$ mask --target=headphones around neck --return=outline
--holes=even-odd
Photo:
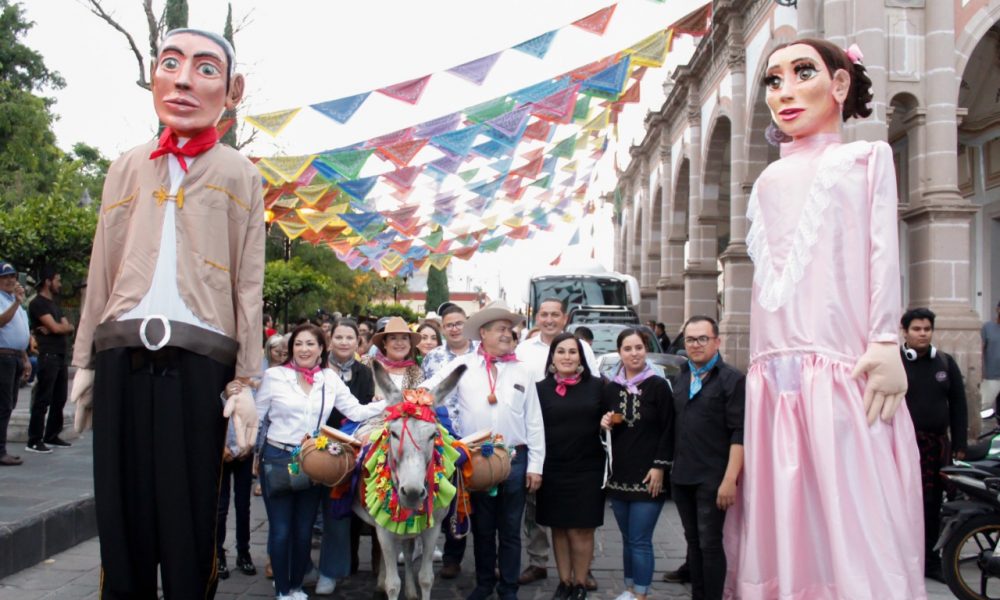
[[[918,357],[918,354],[916,350],[910,349],[904,342],[903,347],[903,353],[905,357],[908,361],[916,361]],[[932,360],[936,358],[937,351],[935,346],[931,343],[930,348],[929,355]]]

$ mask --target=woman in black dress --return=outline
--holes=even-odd
[[[552,340],[546,366],[546,378],[536,384],[545,427],[546,455],[543,469],[544,483],[537,493],[537,523],[551,527],[553,547],[560,581],[553,600],[583,600],[587,595],[585,584],[594,549],[594,530],[603,524],[604,510],[604,494],[601,488],[605,456],[600,441],[600,431],[602,382],[599,377],[592,376],[583,357],[582,343],[570,333],[562,333]]]
[[[606,412],[600,421],[602,428],[611,430],[612,472],[606,486],[612,509],[623,538],[623,565],[625,590],[616,600],[646,600],[654,568],[652,537],[664,500],[663,491],[664,471],[670,457],[669,441],[673,420],[673,402],[668,382],[656,374],[646,361],[648,339],[643,331],[630,328],[622,331],[616,339],[621,366],[615,377],[604,387],[603,402]]]

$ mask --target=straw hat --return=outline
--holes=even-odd
[[[380,348],[384,348],[384,339],[388,334],[399,333],[404,333],[410,335],[411,346],[411,350],[419,343],[421,339],[419,334],[410,330],[405,320],[400,317],[391,317],[387,322],[384,329],[373,336],[371,341],[373,345]]]
[[[479,329],[484,326],[494,321],[501,320],[505,320],[510,321],[512,326],[516,326],[525,320],[525,317],[511,311],[507,304],[502,300],[498,300],[489,304],[483,309],[469,317],[464,326],[463,333],[468,339],[475,340],[481,340]]]

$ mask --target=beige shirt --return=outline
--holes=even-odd
[[[257,169],[234,149],[220,144],[196,158],[186,174],[176,195],[183,195],[183,203],[176,203],[177,288],[184,303],[200,320],[238,342],[236,376],[259,376],[262,348],[260,342],[265,238],[261,181]],[[105,182],[100,217],[94,240],[85,301],[74,347],[73,365],[87,369],[93,366],[93,333],[98,324],[117,319],[137,305],[149,290],[156,266],[166,206],[175,199],[160,201],[171,189],[166,156],[151,160],[148,156],[156,146],[155,140],[130,150],[112,164]]]

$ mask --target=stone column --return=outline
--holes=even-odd
[[[823,32],[825,39],[842,47],[849,45],[847,34],[850,29],[850,25],[848,21],[849,12],[848,9],[850,0],[823,0]],[[864,4],[874,4],[871,2],[860,1]]]
[[[813,37],[811,38],[823,37],[818,20],[818,13],[822,0],[798,0],[796,9],[798,19],[797,33],[799,37]]]
[[[925,10],[925,81],[926,115],[923,127],[925,150],[919,179],[924,182],[922,195],[911,195],[911,208],[902,215],[908,224],[909,264],[910,306],[928,306],[937,313],[934,340],[937,346],[954,356],[965,377],[969,401],[970,435],[980,428],[978,383],[981,379],[981,346],[979,338],[980,318],[973,308],[971,284],[971,222],[977,210],[959,194],[957,183],[957,75],[955,71],[954,8],[950,2],[927,2]]]
[[[672,335],[668,316],[671,311],[671,289],[669,278],[672,266],[669,251],[670,244],[669,239],[671,225],[673,186],[671,146],[666,129],[661,127],[658,148],[658,162],[660,193],[659,197],[653,200],[660,203],[659,239],[655,240],[659,246],[659,271],[656,279],[657,301],[656,319],[667,324],[667,333]],[[680,289],[680,295],[681,319],[683,316],[683,285],[673,287]],[[683,267],[682,263],[678,268],[678,273]]]
[[[746,370],[749,358],[749,323],[753,270],[745,242],[748,226],[746,215],[747,204],[752,182],[747,182],[748,170],[746,137],[747,128],[745,88],[746,78],[744,43],[741,24],[735,15],[730,22],[730,32],[727,41],[732,94],[730,115],[731,123],[730,158],[730,242],[720,257],[723,268],[725,287],[723,291],[725,310],[720,325],[723,355],[728,363],[741,370]]]
[[[716,215],[707,213],[702,193],[702,158],[704,154],[701,131],[700,100],[693,77],[687,75],[686,79],[689,86],[688,111],[688,120],[690,143],[689,199],[690,215],[688,221],[688,259],[684,271],[685,293],[684,300],[685,318],[695,315],[704,315],[717,318],[718,271],[717,264],[717,227],[715,223]]]
[[[888,67],[887,38],[885,34],[886,20],[884,2],[863,2],[854,1],[854,26],[851,30],[857,32],[853,39],[863,51],[866,70],[873,84],[873,99],[870,105],[874,113],[866,119],[849,121],[854,139],[862,139],[872,141],[880,140],[885,141],[888,135],[886,112],[888,100]]]

